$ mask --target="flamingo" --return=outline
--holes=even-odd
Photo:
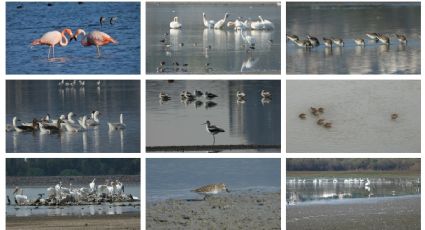
[[[84,46],[88,46],[95,45],[97,49],[97,53],[99,58],[100,56],[100,46],[103,46],[108,44],[111,43],[117,44],[118,42],[106,33],[99,31],[92,31],[86,34],[86,32],[82,29],[78,29],[76,33],[73,37],[70,38],[70,41],[74,39],[77,41],[78,36],[83,33],[83,37],[80,43]]]
[[[72,29],[67,28],[62,31],[63,32],[55,31],[51,31],[44,34],[41,38],[33,40],[31,44],[31,46],[42,45],[47,45],[49,46],[48,57],[49,60],[50,56],[50,50],[53,49],[53,59],[54,57],[54,46],[58,44],[63,47],[68,45],[68,40],[66,36],[65,37],[65,33],[69,35],[72,38],[69,40],[72,40],[73,34],[71,30]]]
[[[174,17],[173,21],[170,22],[170,28],[173,29],[180,29],[182,26],[182,24],[178,22],[178,17],[176,17],[178,16]]]

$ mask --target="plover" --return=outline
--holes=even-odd
[[[224,183],[220,183],[216,184],[209,184],[190,191],[193,192],[194,192],[204,196],[204,200],[206,200],[206,198],[212,195],[220,193],[225,191],[226,192],[230,192],[229,190]]]
[[[366,33],[366,36],[371,39],[377,41],[378,39],[378,34],[376,33]]]
[[[324,124],[325,119],[324,121],[324,119],[319,119],[318,121],[317,119],[317,124],[320,125]]]
[[[395,34],[395,35],[400,43],[406,44],[407,43],[407,39],[405,35],[397,34]]]
[[[308,40],[297,40],[293,41],[293,42],[300,47],[310,48],[313,47],[312,43]]]
[[[393,120],[396,120],[398,118],[398,114],[397,113],[393,113],[391,116],[392,121]]]

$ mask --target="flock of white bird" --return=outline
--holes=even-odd
[[[99,126],[101,124],[99,116],[102,114],[97,110],[92,112],[89,116],[85,115],[78,118],[78,121],[73,119],[77,116],[73,112],[69,112],[66,117],[64,114],[60,115],[57,119],[51,119],[49,114],[39,119],[35,118],[30,122],[17,123],[21,121],[17,116],[13,117],[12,124],[6,124],[6,131],[9,132],[13,131],[20,132],[29,132],[40,131],[40,133],[47,134],[57,133],[62,131],[75,132],[82,132],[87,130],[91,127]],[[110,131],[115,130],[121,130],[126,128],[126,124],[124,122],[123,113],[120,114],[119,122],[107,122]],[[76,81],[66,82],[63,80],[58,83],[58,87],[62,88],[65,87],[85,87],[85,81]],[[102,81],[98,81],[96,86],[100,87]]]
[[[112,181],[106,180],[104,184],[96,186],[95,182],[96,178],[95,177],[88,187],[74,187],[70,182],[69,187],[64,187],[61,182],[60,182],[54,186],[47,188],[47,198],[43,198],[44,193],[40,194],[38,198],[33,200],[29,199],[27,195],[24,195],[24,191],[21,187],[16,187],[13,193],[14,199],[16,205],[50,205],[48,206],[57,205],[78,205],[107,202],[126,202],[139,201],[139,198],[130,194],[124,194],[124,184],[118,180]],[[7,196],[9,206],[11,204],[9,196]]]

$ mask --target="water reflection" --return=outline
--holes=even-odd
[[[280,81],[175,81],[171,83],[164,81],[147,81],[146,109],[147,129],[147,146],[211,145],[212,136],[200,124],[208,120],[213,124],[225,130],[225,132],[216,135],[216,145],[229,144],[280,144]],[[219,96],[213,99],[207,99],[203,97],[198,97],[191,99],[185,98],[181,99],[179,95],[182,90],[194,91],[195,89],[214,93]],[[162,91],[169,95],[172,99],[158,103],[158,94]],[[272,92],[273,98],[262,98],[259,92],[263,89]],[[236,93],[239,89],[247,94],[245,99],[238,100]]]
[[[335,199],[346,199],[368,197],[374,197],[397,196],[416,194],[420,194],[420,177],[404,178],[400,178],[396,177],[392,178],[370,178],[366,177],[350,178],[343,178],[339,177],[329,178],[321,177],[315,178],[305,177],[307,178],[299,177],[288,177],[286,184],[287,188],[286,200],[288,204],[293,205],[299,202]]]
[[[318,38],[333,36],[341,37],[345,42],[345,47],[326,48],[322,45],[308,50],[298,47],[292,42],[287,42],[286,57],[288,74],[381,74],[385,73],[392,74],[418,74],[421,70],[420,20],[420,4],[416,3],[308,3],[287,3],[287,33],[297,35],[304,39],[304,34],[310,34]],[[390,35],[390,46],[366,38],[365,33],[372,31]],[[395,37],[394,33],[407,35],[408,45],[400,44]],[[359,37],[365,38],[365,46],[360,47],[354,44],[354,39]]]

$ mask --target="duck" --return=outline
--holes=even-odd
[[[407,43],[407,39],[405,35],[399,34],[395,34],[395,35],[400,43],[402,44],[406,44]]]
[[[21,124],[22,125],[17,125],[16,122],[21,120],[19,120],[16,116],[13,119],[13,126],[15,130],[15,131],[20,132],[32,132],[36,130],[36,121],[37,123],[36,119],[33,119],[32,125],[28,126],[23,125]]]
[[[388,36],[380,34],[379,33],[377,37],[380,42],[384,44],[390,44],[390,38]]]
[[[193,94],[197,97],[201,97],[203,94],[203,92],[198,90],[194,90],[194,93]]]
[[[293,35],[289,34],[290,35],[287,34],[286,36],[288,40],[292,41],[293,42],[300,39],[299,38],[297,35]]]
[[[120,122],[118,123],[112,123],[108,122],[109,130],[118,130],[125,129],[126,127],[126,125],[123,120],[123,115],[121,112],[120,117]]]
[[[207,20],[207,18],[205,12],[203,12],[203,20],[204,26],[209,29],[215,28],[214,27],[215,21],[213,20]]]
[[[178,22],[178,17],[176,16],[172,19],[174,20],[170,22],[170,29],[180,29],[182,26],[182,24]]]
[[[301,119],[306,119],[306,114],[304,113],[300,113],[298,117]]]
[[[260,96],[261,94],[262,98],[271,98],[271,96],[272,96],[270,92],[263,90],[261,90]]]
[[[378,39],[378,34],[376,33],[366,33],[366,36],[370,39],[377,41]]]
[[[364,39],[360,38],[355,38],[357,39],[354,39],[355,44],[359,46],[364,46],[365,44]]]
[[[77,115],[72,112],[69,112],[67,116],[67,121],[71,123],[71,124],[75,124],[76,123],[73,119],[73,117],[74,117]]]
[[[225,25],[225,23],[229,15],[230,14],[226,12],[224,18],[218,21],[214,24],[214,29],[223,29]]]

